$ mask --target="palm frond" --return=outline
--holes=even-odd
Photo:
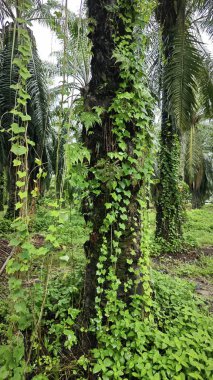
[[[213,4],[212,0],[199,0],[197,5],[198,11],[198,21],[203,31],[207,32],[210,38],[213,38]]]
[[[46,142],[51,134],[49,119],[48,93],[46,85],[46,80],[41,60],[39,59],[34,38],[30,29],[27,29],[31,39],[32,53],[32,58],[28,66],[31,76],[27,82],[27,91],[30,96],[30,99],[27,104],[27,113],[31,116],[31,120],[28,125],[28,137],[35,143],[35,147],[29,146],[29,152],[28,156],[29,162],[29,168],[31,172],[34,165],[36,157],[40,157],[42,161],[46,161],[48,157]],[[17,30],[15,34],[15,43],[14,40],[14,24],[12,23],[8,25],[4,34],[4,47],[0,54],[0,110],[1,126],[7,131],[11,125],[12,117],[10,111],[15,105],[16,91],[10,88],[10,85],[18,83],[18,74],[17,67],[11,64],[13,52],[15,57],[18,53],[17,46],[18,42],[17,37]],[[9,140],[10,135],[4,135],[4,156],[9,156],[11,144]]]
[[[197,42],[194,36],[190,31],[184,28],[176,32],[173,43],[173,51],[172,56],[167,65],[164,79],[168,94],[169,106],[170,112],[175,118],[176,124],[179,130],[184,130],[189,127],[191,115],[196,105],[196,97],[195,95],[198,88],[197,78],[201,72],[202,66],[202,58],[198,47],[197,46]]]
[[[190,130],[185,132],[184,137],[186,147],[185,151],[184,172],[184,179],[191,189],[193,202],[196,207],[202,204],[212,195],[213,189],[213,153],[206,148],[205,144],[206,136],[206,132],[204,126],[199,124],[197,125],[193,125]],[[208,133],[212,129],[212,125],[210,123]]]
[[[210,55],[206,54],[203,58],[203,63],[202,68],[200,74],[198,78],[198,83],[199,87],[200,97],[199,101],[203,109],[205,114],[205,118],[212,118],[213,116],[213,63]]]
[[[202,181],[202,177],[204,169],[204,161],[203,154],[202,145],[198,130],[197,129],[193,124],[190,129],[190,130],[185,132],[186,147],[185,156],[185,165],[184,169],[185,175],[185,179],[189,186],[196,189],[200,186],[200,182]]]

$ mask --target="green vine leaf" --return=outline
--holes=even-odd
[[[13,146],[12,144],[11,151],[11,152],[15,154],[16,156],[20,156],[26,154],[27,150],[28,149],[24,146],[19,145],[15,144]]]
[[[16,167],[21,165],[21,161],[16,159],[14,159],[13,162],[13,166]]]
[[[21,200],[25,199],[25,197],[26,199],[28,194],[27,191],[23,191],[25,192],[19,192],[18,194]]]
[[[20,188],[21,187],[25,186],[25,182],[23,181],[16,181],[16,186]]]
[[[21,178],[27,177],[25,176],[27,175],[26,171],[20,172],[22,171],[18,171],[17,173],[20,179]]]
[[[18,210],[22,208],[23,204],[24,203],[18,202],[17,202],[15,206],[15,209]]]
[[[20,127],[18,123],[12,123],[11,125],[11,129],[14,134],[17,134],[25,132],[25,128],[24,127]]]

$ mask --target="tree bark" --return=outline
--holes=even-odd
[[[119,68],[112,57],[115,46],[113,39],[114,26],[110,19],[110,14],[105,7],[115,4],[117,1],[105,0],[88,0],[88,17],[95,20],[95,26],[93,32],[90,33],[89,37],[93,43],[91,68],[92,74],[92,78],[89,84],[89,88],[85,98],[85,109],[90,112],[95,106],[108,108],[112,102],[116,91],[119,87]],[[109,190],[102,185],[100,195],[96,196],[90,192],[89,197],[89,202],[85,199],[83,203],[83,210],[86,220],[92,223],[93,229],[88,240],[85,245],[85,252],[88,262],[86,269],[84,288],[84,322],[89,325],[89,321],[95,314],[95,300],[97,284],[97,279],[96,275],[98,259],[103,241],[103,237],[100,231],[106,214],[105,203],[109,201]],[[115,144],[112,133],[112,122],[110,119],[110,115],[105,112],[102,118],[102,126],[96,123],[93,127],[93,135],[88,135],[84,127],[83,134],[83,140],[86,146],[91,152],[90,169],[95,168],[99,160],[106,159],[109,152],[115,150]],[[87,180],[90,182],[94,180],[94,176],[91,169]]]
[[[174,122],[167,111],[167,106],[166,93],[163,92],[162,112],[161,133],[160,165],[160,180],[157,191],[156,210],[156,236],[162,238],[170,244],[174,240],[179,239],[182,235],[182,211],[180,194],[179,181],[179,140]]]
[[[169,103],[167,85],[165,80],[167,68],[172,57],[173,51],[174,30],[177,22],[178,12],[182,11],[182,5],[177,5],[175,1],[164,0],[159,1],[156,13],[157,19],[162,29],[162,43],[164,55],[164,63],[162,63],[162,102],[161,137],[160,158],[159,162],[160,168],[160,175],[159,184],[157,188],[156,213],[156,236],[161,238],[171,244],[175,240],[181,239],[182,235],[182,203],[179,184],[180,180],[179,175],[179,162],[180,158],[179,145],[179,138],[174,117],[172,118]]]
[[[203,205],[204,207],[205,201],[205,196],[200,192],[193,189],[192,188],[192,193],[191,191],[192,197],[192,209],[200,209]]]
[[[107,184],[115,181],[117,188],[123,180],[126,184],[125,190],[129,193],[129,203],[125,204],[123,196],[119,205],[127,212],[127,218],[125,222],[125,229],[118,240],[121,251],[116,263],[116,275],[120,282],[120,286],[118,290],[118,298],[122,299],[127,305],[131,300],[132,294],[139,291],[140,286],[134,287],[137,276],[135,272],[139,259],[142,255],[141,248],[141,216],[138,198],[141,182],[132,180],[132,176],[128,173],[118,178],[116,168],[121,169],[124,162],[119,162],[115,158],[113,163],[109,159],[109,153],[118,151],[119,140],[114,132],[113,111],[109,110],[123,79],[121,75],[120,67],[113,56],[116,45],[114,38],[115,30],[118,36],[124,36],[126,32],[122,17],[130,14],[133,22],[135,16],[133,4],[128,2],[126,6],[113,13],[110,10],[112,6],[117,4],[117,0],[88,0],[88,17],[94,21],[93,30],[89,36],[93,44],[91,65],[92,75],[88,90],[85,96],[85,110],[89,112],[96,107],[101,107],[105,110],[101,116],[101,122],[93,125],[92,133],[88,133],[84,127],[82,136],[84,143],[91,153],[88,181],[90,185],[97,180],[95,172],[98,168],[105,179],[100,180],[99,194],[95,194],[91,188],[88,198],[83,201],[83,212],[86,220],[92,224],[92,231],[89,239],[85,245],[85,251],[88,262],[86,269],[84,287],[84,310],[83,314],[84,324],[88,327],[90,319],[95,316],[95,298],[97,294],[97,266],[101,252],[104,236],[107,242],[107,258],[103,265],[107,274],[111,264],[110,259],[110,254],[115,236],[114,232],[122,221],[119,212],[116,221],[106,234],[101,231],[107,212],[105,204],[112,201],[111,191]],[[134,150],[138,142],[137,138],[138,128],[132,118],[125,126],[128,136],[125,140],[127,147],[127,155],[134,157]],[[90,336],[87,342],[90,347],[95,345],[95,336]],[[126,291],[124,287],[128,280],[132,280],[132,289]],[[128,259],[131,259],[133,271],[129,272]],[[127,91],[134,91],[131,80]],[[104,308],[104,298],[101,306]],[[107,280],[104,287],[108,286]]]

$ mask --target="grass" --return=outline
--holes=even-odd
[[[89,228],[86,226],[82,215],[74,209],[70,210],[66,209],[62,209],[61,212],[64,222],[58,228],[58,239],[60,244],[65,250],[66,254],[70,257],[80,256],[84,262],[84,254],[83,246],[89,235]],[[197,210],[187,210],[187,220],[184,229],[184,237],[189,246],[203,248],[213,246],[213,205],[206,205],[202,208]],[[175,274],[182,277],[205,277],[211,282],[211,277],[213,277],[213,257],[203,256],[202,255],[197,261],[194,256],[191,263],[189,258],[184,261],[181,259],[170,262],[168,257],[163,256],[162,261],[159,261],[160,269],[166,268],[173,275]],[[45,236],[48,232],[49,225],[52,223],[51,217],[49,216],[46,204],[42,204],[38,209],[36,214],[30,225],[30,230],[32,235],[37,233]],[[11,234],[10,221],[4,219],[0,212],[0,237],[8,238]],[[152,239],[154,239],[155,227],[155,211],[149,209],[150,229]],[[187,253],[184,254],[187,258]]]
[[[201,248],[204,247],[213,246],[213,204],[209,205],[205,205],[200,209],[196,209],[192,210],[188,209],[186,213],[186,221],[184,227],[184,239],[189,246]],[[154,241],[155,229],[155,219],[156,213],[152,208],[149,212],[150,230],[151,237]]]
[[[193,243],[200,248],[208,246],[213,246],[213,205],[206,205],[200,209],[191,210],[187,211],[187,221],[184,230],[184,236],[186,241],[193,244]]]
[[[213,257],[211,256],[206,256],[202,255],[198,260],[196,260],[192,263],[182,263],[177,267],[175,269],[175,274],[182,276],[191,277],[197,277],[195,278],[201,277],[205,277],[209,282],[213,284]]]
[[[193,343],[197,350],[197,356],[202,355],[209,342],[204,334],[208,327],[206,318],[201,314],[207,312],[207,307],[212,311],[213,277],[213,257],[201,255],[197,255],[197,250],[190,257],[190,252],[184,252],[182,257],[180,253],[176,259],[174,255],[166,256],[160,255],[156,260],[154,265],[158,272],[152,271],[151,279],[153,288],[155,310],[153,314],[159,322],[159,331],[153,328],[149,330],[145,324],[145,330],[136,330],[137,336],[141,334],[143,338],[139,346],[139,352],[146,339],[145,355],[156,341],[156,347],[150,349],[149,357],[152,365],[152,359],[159,349],[158,358],[166,363],[167,357],[169,365],[175,360],[180,361],[179,352],[184,353],[189,351],[188,347]],[[70,304],[74,309],[79,307],[86,261],[83,246],[89,235],[90,229],[85,223],[80,210],[63,208],[59,211],[60,216],[56,231],[59,248],[54,251],[51,263],[38,257],[33,263],[30,280],[33,280],[28,284],[29,293],[28,297],[32,297],[33,303],[39,311],[43,302],[45,265],[49,265],[50,270],[47,296],[42,320],[41,341],[47,352],[46,356],[39,356],[39,348],[37,361],[43,368],[52,371],[51,365],[57,363],[62,357],[66,358],[65,344],[67,337],[66,333],[72,331],[70,325]],[[185,228],[189,241],[197,245],[210,246],[212,237],[212,222],[213,206],[207,206],[200,210],[188,210],[188,218]],[[47,236],[50,225],[55,222],[48,210],[48,204],[44,202],[39,207],[30,224],[30,233],[32,237]],[[3,309],[6,304],[4,300],[0,304],[0,316],[2,320],[0,324],[1,333],[3,337],[8,327],[6,322],[9,314],[7,309]],[[0,218],[0,231],[8,237],[8,229],[10,222]],[[155,213],[150,209],[151,236],[154,237],[155,223]],[[159,348],[161,344],[165,344],[167,338],[168,346],[168,352]],[[179,353],[175,356],[171,356],[171,347]],[[129,334],[130,320],[126,318],[126,325]],[[132,326],[138,329],[139,323],[134,320]],[[196,298],[192,292],[194,289],[201,296]],[[199,239],[201,229],[203,239],[202,244]],[[194,307],[199,301],[199,309]],[[122,339],[116,336],[114,340]],[[120,341],[125,344],[125,338]],[[174,379],[180,377],[171,375]],[[184,263],[184,254],[187,259]],[[204,375],[203,380],[209,377]],[[204,286],[202,279],[206,280]],[[166,276],[163,272],[168,272]],[[135,347],[135,342],[131,347]],[[178,361],[176,365],[180,365]]]
[[[198,293],[207,299],[211,310],[213,310],[213,258],[212,254],[213,248],[213,205],[206,205],[200,209],[193,210],[187,209],[187,215],[186,222],[184,226],[184,238],[189,250],[181,253],[162,255],[159,251],[157,257],[153,258],[153,267],[160,272],[167,273],[172,277],[176,276],[194,283]],[[150,231],[152,239],[154,242],[155,224],[155,212],[151,210],[149,211],[150,217]]]
[[[172,276],[176,276],[183,277],[191,279],[205,278],[207,281],[213,285],[213,256],[208,256],[202,255],[199,257],[190,261],[182,261],[181,256],[178,258],[173,257],[172,256],[164,256],[154,261],[154,267],[159,270],[164,272],[164,271],[168,272]],[[187,252],[182,258],[187,260]]]

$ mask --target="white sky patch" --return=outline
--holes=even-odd
[[[54,57],[51,57],[51,53],[60,50],[62,47],[54,32],[50,30],[50,28],[43,26],[37,22],[34,22],[32,27],[34,35],[36,39],[39,55],[42,60],[45,61],[55,62]],[[78,14],[80,13],[80,9],[82,5],[83,0],[68,0],[68,9]],[[202,33],[202,37],[203,41],[211,55],[213,55],[213,45],[206,33]]]
[[[203,33],[202,34],[202,39],[204,44],[204,48],[207,48],[208,51],[211,55],[213,58],[213,46],[212,42],[210,38],[206,32],[205,32]]]
[[[50,28],[43,26],[38,22],[34,22],[32,27],[34,35],[36,40],[38,51],[40,57],[43,61],[47,61],[53,62],[55,61],[53,57],[51,57],[51,53],[55,51],[57,51],[61,49],[61,45],[54,32],[50,30]],[[80,11],[81,4],[81,0],[68,0],[68,9],[78,14]]]

